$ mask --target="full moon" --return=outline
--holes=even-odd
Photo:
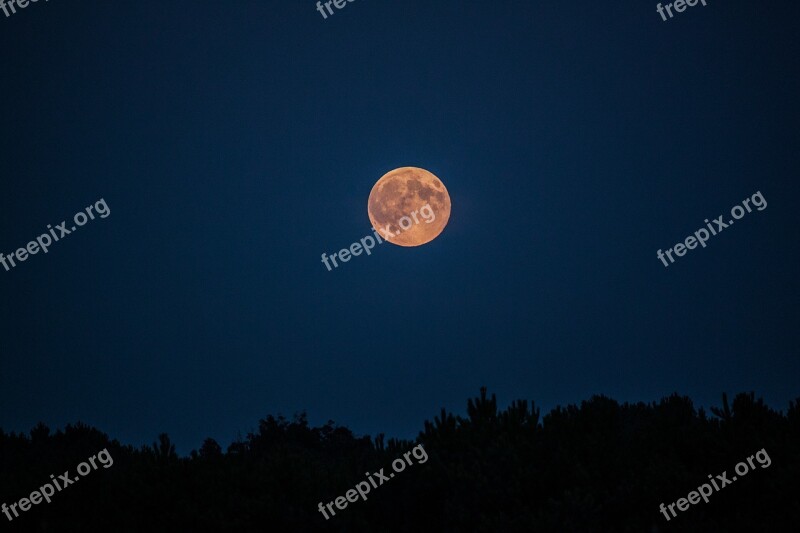
[[[368,201],[368,215],[374,229],[378,231],[383,239],[396,245],[410,247],[426,244],[437,237],[447,225],[450,215],[451,203],[448,191],[442,182],[432,172],[416,167],[401,167],[387,173],[379,179],[372,189]]]

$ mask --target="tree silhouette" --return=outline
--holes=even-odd
[[[13,504],[67,469],[74,474],[77,464],[107,448],[115,463],[91,473],[74,486],[56,493],[51,504],[38,504],[8,524],[12,531],[203,531],[468,532],[557,531],[561,532],[722,531],[794,531],[800,520],[800,503],[796,486],[800,468],[800,400],[791,402],[785,414],[773,410],[752,392],[737,394],[730,403],[725,393],[720,406],[711,406],[711,419],[688,398],[675,394],[653,403],[622,404],[600,395],[577,404],[554,408],[542,417],[532,401],[518,400],[499,410],[495,396],[482,387],[478,397],[468,399],[464,418],[444,410],[427,422],[415,441],[357,436],[332,422],[311,428],[304,412],[289,419],[269,416],[259,421],[257,430],[234,440],[225,450],[210,437],[188,457],[179,457],[167,433],[161,433],[151,447],[124,446],[96,429],[79,423],[54,432],[40,423],[28,435],[0,432],[0,503]],[[326,522],[316,504],[332,502],[365,479],[366,472],[391,471],[392,462],[420,443],[429,460],[412,466]],[[735,466],[763,448],[773,463],[765,469],[759,463],[744,477],[667,522],[658,505],[673,503],[724,470],[730,475]]]

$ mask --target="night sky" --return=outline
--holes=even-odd
[[[514,398],[534,399],[544,410],[602,393],[621,401],[654,401],[677,390],[702,406],[719,405],[722,392],[754,391],[779,410],[800,394],[796,205],[800,205],[800,82],[798,73],[800,2],[708,1],[662,22],[653,2],[356,0],[324,20],[311,0],[122,2],[52,0],[33,4],[0,21],[0,251],[7,255],[102,198],[111,211],[0,276],[0,428],[25,432],[41,420],[55,428],[82,420],[129,444],[145,444],[167,431],[184,454],[211,436],[224,445],[255,428],[260,417],[306,411],[313,425],[332,419],[360,434],[412,437],[443,407],[463,414],[466,401],[485,384],[503,407]],[[370,189],[385,172],[400,166],[421,166],[441,178],[453,198],[451,221],[437,240],[415,249],[383,244],[330,272],[319,260],[372,232],[366,210]],[[759,190],[768,202],[665,269],[655,251],[672,247]]]

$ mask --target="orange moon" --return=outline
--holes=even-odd
[[[419,246],[433,240],[443,231],[449,220],[451,209],[451,203],[448,191],[442,182],[432,172],[416,167],[401,167],[387,173],[378,180],[371,190],[368,201],[368,215],[373,227],[383,239],[396,245],[408,247]]]

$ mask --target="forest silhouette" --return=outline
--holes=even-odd
[[[729,405],[727,396],[709,413],[694,407],[691,399],[675,394],[653,403],[621,403],[604,396],[595,396],[581,404],[555,408],[543,417],[533,403],[522,399],[499,411],[495,397],[482,388],[478,397],[468,400],[466,417],[442,411],[411,441],[358,435],[332,422],[311,428],[304,413],[289,418],[268,416],[259,422],[257,430],[235,440],[226,450],[210,438],[187,457],[179,457],[167,434],[161,434],[153,445],[138,448],[112,440],[99,430],[79,423],[54,432],[40,423],[28,435],[0,432],[0,503],[12,504],[68,469],[74,477],[77,464],[105,448],[114,459],[113,467],[100,469],[10,522],[0,513],[0,531],[128,532],[195,531],[266,532],[639,532],[681,531],[694,532],[795,532],[800,522],[800,400],[791,403],[785,413],[773,410],[752,393],[739,393]],[[414,466],[326,521],[318,511],[318,502],[331,502],[371,473],[385,468],[416,444],[423,444],[430,460]],[[684,498],[712,475],[733,471],[735,465],[764,448],[773,462],[769,467],[756,469],[667,522],[658,507]]]

